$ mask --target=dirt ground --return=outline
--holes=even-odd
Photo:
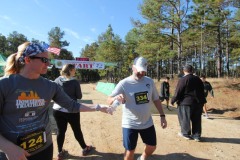
[[[153,155],[148,160],[208,160],[235,160],[240,158],[240,121],[218,114],[210,114],[211,119],[202,119],[202,142],[196,142],[192,140],[187,140],[183,139],[176,134],[180,131],[175,107],[171,107],[172,111],[168,111],[164,105],[168,126],[166,129],[162,129],[160,125],[160,119],[158,114],[153,114],[153,118],[157,134],[157,148]],[[64,145],[64,149],[68,150],[69,153],[68,160],[123,160],[123,155],[124,149],[122,143],[121,116],[122,111],[120,106],[114,114],[115,115],[110,115],[99,112],[81,112],[81,127],[85,140],[88,145],[93,145],[95,148],[89,156],[83,157],[81,155],[81,149],[74,137],[72,130],[69,125],[67,131]],[[107,96],[99,92],[94,89],[94,84],[82,84],[81,86],[83,93],[83,102],[106,104]],[[51,115],[50,117],[52,122],[54,147],[54,160],[57,156],[56,133],[57,130],[55,123]],[[141,153],[144,146],[140,138],[136,150],[135,160]]]

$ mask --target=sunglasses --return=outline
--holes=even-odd
[[[47,58],[43,57],[31,56],[28,58],[33,59],[39,59],[44,63],[48,63],[49,61],[49,64],[51,60]]]

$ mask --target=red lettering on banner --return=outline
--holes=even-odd
[[[75,64],[75,68],[82,68],[81,64]]]
[[[87,64],[83,63],[85,64],[80,63],[76,63],[75,66],[75,68],[84,69],[93,69],[93,64],[89,63],[91,64]]]
[[[86,69],[92,69],[93,68],[92,64],[83,64],[83,68]]]
[[[76,60],[79,61],[89,61],[89,58],[84,58],[76,57]]]

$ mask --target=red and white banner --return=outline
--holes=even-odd
[[[104,69],[105,67],[105,66],[104,62],[100,62],[88,61],[84,61],[68,60],[61,60],[55,59],[54,62],[56,68],[61,68],[66,64],[74,64],[76,69]]]
[[[89,58],[76,57],[75,59],[78,61],[89,61]]]

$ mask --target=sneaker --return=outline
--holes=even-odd
[[[166,107],[169,111],[173,111],[168,107],[170,106],[166,106]]]
[[[194,139],[194,141],[199,142],[200,142],[200,138],[198,137],[192,139]]]
[[[202,116],[207,119],[209,119],[209,118],[208,114],[203,114]]]
[[[90,145],[88,146],[84,149],[82,151],[82,156],[85,156],[94,148]]]
[[[62,151],[58,153],[58,157],[57,160],[63,160],[65,158],[67,158],[65,157],[69,154],[68,153],[66,150],[62,150]]]
[[[190,136],[194,141],[199,142],[200,142],[200,137],[198,136],[194,136],[192,135]]]
[[[179,136],[187,140],[190,140],[192,138],[190,136],[186,136],[179,132],[178,135]]]

